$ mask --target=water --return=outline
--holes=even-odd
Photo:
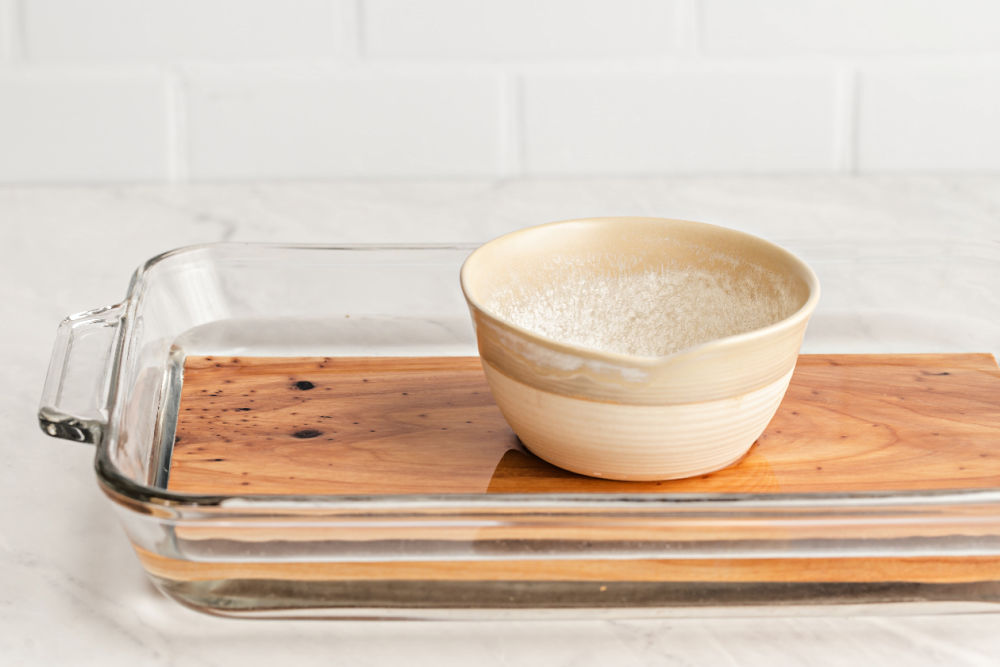
[[[757,267],[747,267],[735,275],[696,269],[670,270],[650,270],[601,275],[581,269],[566,272],[555,282],[510,285],[496,291],[486,306],[502,319],[547,338],[599,351],[650,357],[667,355],[712,340],[758,329],[782,320],[796,311],[802,305],[802,291],[795,280]]]

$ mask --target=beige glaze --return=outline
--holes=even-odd
[[[493,394],[512,428],[532,451],[560,467],[594,476],[627,480],[679,478],[718,469],[738,460],[760,434],[779,405],[795,363],[808,320],[818,302],[819,284],[814,273],[799,259],[776,245],[743,233],[701,223],[653,218],[598,218],[548,224],[508,234],[477,249],[462,267],[461,282],[476,328],[479,349]],[[707,342],[664,357],[646,357],[588,349],[542,336],[503,320],[485,306],[499,289],[557,281],[562,266],[591,267],[594,272],[684,267],[728,273],[733,279],[758,268],[792,279],[799,306],[789,317],[765,327]]]
[[[485,373],[498,407],[519,438],[532,453],[554,465],[583,475],[629,481],[646,481],[683,478],[711,472],[730,465],[743,457],[771,420],[791,380],[792,370],[776,381],[743,395],[690,404],[644,405],[593,402],[542,391],[516,381],[484,362]]]

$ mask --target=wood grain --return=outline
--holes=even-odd
[[[782,559],[778,558],[690,559],[637,559],[628,561],[593,559],[526,559],[463,561],[291,562],[198,562],[172,559],[135,547],[140,559],[147,570],[156,576],[175,581],[254,579],[317,581],[589,581],[704,582],[882,582],[964,583],[1000,580],[1000,557],[866,557]]]
[[[217,494],[573,493],[680,493],[757,492],[763,493],[1000,487],[1000,369],[989,354],[955,355],[805,355],[800,358],[786,397],[768,428],[745,458],[725,470],[692,479],[657,482],[620,482],[582,477],[553,467],[523,449],[492,400],[477,358],[313,358],[191,357],[187,359],[168,485],[172,491]]]
[[[477,358],[188,358],[186,365],[169,484],[171,490],[207,493],[355,493],[359,494],[612,492],[653,493],[749,492],[774,493],[825,491],[1000,487],[1000,371],[991,355],[828,355],[801,357],[786,398],[764,435],[742,461],[726,470],[692,479],[657,483],[614,482],[573,475],[539,460],[519,444],[493,403]],[[883,557],[704,558],[610,560],[599,558],[489,558],[481,560],[413,560],[325,562],[187,561],[156,554],[135,545],[144,566],[158,578],[176,582],[235,580],[338,582],[557,582],[868,583],[903,582],[961,585],[1000,580],[1000,558],[887,555]],[[570,540],[593,545],[632,540],[655,542],[824,539],[863,540],[988,538],[1000,533],[1000,519],[990,506],[949,510],[948,521],[923,523],[845,516],[841,523],[709,520],[678,522],[666,535],[640,519],[602,522],[522,518],[516,526],[502,522],[408,525],[377,523],[262,525],[251,517],[218,525],[185,524],[176,528],[176,537],[190,546],[218,539],[253,550],[256,543],[360,545],[403,542],[484,545],[513,540]]]

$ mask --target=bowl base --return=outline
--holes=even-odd
[[[558,467],[586,476],[623,481],[648,481],[677,479],[709,473],[729,466],[741,459],[764,430],[776,411],[788,386],[793,369],[776,380],[750,392],[722,399],[674,405],[634,405],[595,401],[546,392],[509,377],[484,359],[483,366],[495,400],[505,418],[526,447],[539,457]]]

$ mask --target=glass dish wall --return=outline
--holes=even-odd
[[[1000,489],[812,494],[474,494],[327,496],[200,496],[168,492],[159,482],[169,459],[183,360],[188,355],[314,356],[474,356],[476,345],[458,283],[458,268],[472,247],[306,247],[225,244],[178,250],[151,260],[135,274],[124,304],[68,320],[61,329],[39,418],[49,434],[97,443],[97,478],[116,508],[144,567],[164,592],[197,609],[233,615],[353,616],[435,616],[526,609],[532,612],[587,609],[589,613],[690,613],[693,608],[731,613],[755,604],[773,609],[834,604],[936,604],[935,609],[991,609],[1000,596]],[[914,243],[865,247],[799,244],[782,242],[814,267],[823,285],[823,298],[806,336],[803,352],[995,352],[1000,348],[1000,247]],[[977,569],[955,581],[893,580],[853,582],[839,566],[858,558],[871,564],[917,558],[963,559]],[[828,580],[801,576],[809,568],[828,567]],[[760,565],[775,566],[766,577],[753,578]],[[972,292],[982,308],[966,309]]]

